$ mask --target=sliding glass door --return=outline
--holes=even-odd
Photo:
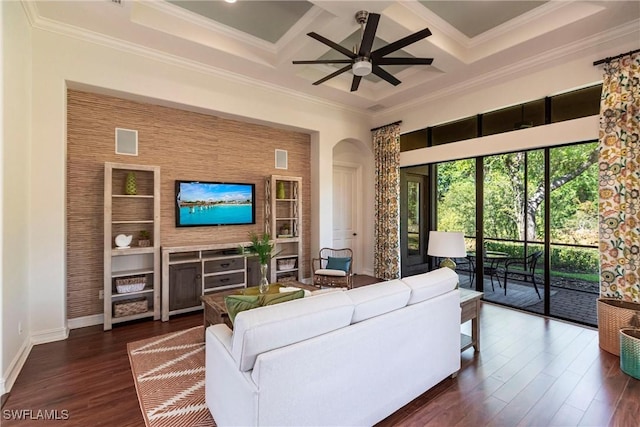
[[[442,163],[435,166],[436,186],[436,207],[434,217],[435,229],[442,231],[455,231],[464,233],[467,251],[472,254],[475,250],[476,244],[476,186],[475,182],[476,164],[475,158]],[[456,270],[460,274],[461,285],[475,288],[476,282],[476,267],[473,259],[469,257],[465,259],[454,259],[458,266]]]
[[[598,215],[598,186],[597,143],[594,142],[550,149],[550,181],[551,185],[549,214],[550,218],[549,236],[550,250],[550,315],[592,325],[596,324],[595,316],[599,291]]]
[[[462,286],[485,291],[484,300],[591,325],[596,325],[596,303],[599,285],[598,268],[598,209],[597,142],[502,154],[403,169],[401,220],[403,276],[426,270],[432,262],[425,254],[429,230],[464,231],[469,257],[457,261]]]

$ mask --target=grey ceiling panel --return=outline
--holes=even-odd
[[[472,38],[546,3],[548,1],[479,1],[418,1],[423,5],[439,16],[468,37]]]
[[[227,3],[223,1],[211,1],[169,0],[169,2],[199,15],[272,43],[276,43],[313,5],[306,1],[239,1],[235,3]]]

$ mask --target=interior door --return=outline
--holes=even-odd
[[[359,266],[360,253],[358,245],[358,184],[358,167],[347,165],[334,165],[333,170],[333,248],[348,248],[352,249],[354,256],[352,267],[354,273],[360,272]]]

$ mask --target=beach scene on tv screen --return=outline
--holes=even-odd
[[[243,224],[252,223],[253,219],[252,205],[253,201],[252,186],[239,184],[199,183],[180,183],[178,201],[180,225],[209,225],[232,224]]]

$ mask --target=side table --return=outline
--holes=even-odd
[[[480,330],[479,326],[480,318],[480,301],[484,293],[466,289],[460,288],[461,325],[471,319],[471,336],[465,334],[461,334],[461,352],[471,347],[473,347],[476,352],[480,351]]]

